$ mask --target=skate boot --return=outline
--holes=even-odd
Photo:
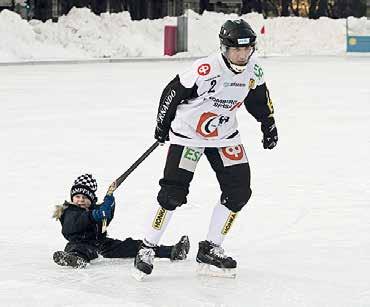
[[[147,246],[143,243],[140,248],[135,258],[134,263],[134,269],[132,272],[133,277],[138,280],[140,281],[144,279],[147,275],[151,274],[151,273],[153,269],[153,263],[155,255],[155,250],[151,247]]]
[[[223,277],[236,278],[236,271],[237,263],[234,259],[230,257],[225,255],[223,248],[208,241],[199,241],[199,247],[197,255],[196,260],[199,263],[197,273],[200,275],[206,275],[219,277]]]
[[[179,242],[172,247],[171,252],[170,259],[171,261],[184,260],[186,259],[190,249],[190,242],[188,236],[184,235],[185,236],[182,236]]]
[[[75,254],[62,251],[58,251],[53,254],[53,259],[55,263],[61,266],[69,266],[75,268],[84,268],[87,266],[88,262],[83,258]]]

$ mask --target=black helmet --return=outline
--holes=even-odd
[[[256,35],[252,28],[251,28],[249,24],[242,19],[236,20],[227,20],[222,26],[219,35],[221,45],[228,47],[241,47],[250,46],[254,47],[256,43]]]

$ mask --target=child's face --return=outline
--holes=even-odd
[[[81,194],[76,194],[78,195],[73,196],[72,201],[73,204],[79,207],[87,209],[88,208],[91,206],[91,202],[86,196]]]

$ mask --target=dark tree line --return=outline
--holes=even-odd
[[[63,14],[67,14],[72,7],[88,7],[93,12],[98,15],[105,12],[117,13],[123,11],[129,11],[132,20],[151,19],[161,18],[165,16],[177,16],[183,14],[185,7],[189,7],[189,3],[193,4],[193,8],[202,14],[206,10],[212,10],[226,13],[231,11],[228,9],[229,1],[191,0],[193,1],[181,0],[26,0],[28,4],[28,14],[27,18],[36,18],[44,21],[53,17],[54,19]],[[254,12],[262,13],[265,17],[282,16],[297,16],[308,17],[314,19],[326,16],[332,18],[345,18],[349,16],[359,17],[366,16],[367,10],[367,0],[240,0],[238,9],[234,11],[243,14]],[[52,12],[57,12],[56,16],[52,15]],[[234,1],[234,6],[238,1]]]
[[[366,0],[243,0],[242,13],[257,12],[264,14],[266,16],[302,16],[314,19],[325,16],[332,18],[345,18],[349,16],[361,17],[366,15]]]
[[[151,19],[161,18],[168,15],[168,11],[164,9],[168,7],[168,1],[176,3],[178,8],[183,3],[182,0],[27,0],[32,9],[34,15],[30,17],[45,21],[51,17],[53,5],[59,16],[67,14],[71,9],[73,7],[81,8],[86,7],[90,9],[94,13],[98,15],[105,12],[116,13],[124,11],[129,11],[132,20],[139,20],[148,18]],[[177,14],[181,15],[182,11]]]

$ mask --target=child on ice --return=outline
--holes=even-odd
[[[124,240],[120,240],[109,238],[106,233],[102,233],[102,229],[103,219],[106,219],[108,226],[114,217],[115,201],[113,195],[106,195],[102,204],[97,206],[97,198],[95,194],[97,187],[97,183],[91,174],[85,174],[80,176],[75,180],[70,192],[71,202],[65,201],[63,205],[57,206],[53,216],[57,220],[61,222],[63,235],[68,242],[63,251],[56,251],[53,256],[55,263],[62,266],[69,266],[75,268],[84,268],[92,260],[98,257],[99,254],[106,258],[134,258],[139,250],[142,243],[142,240],[135,240],[129,237]],[[173,261],[186,259],[190,246],[189,240],[187,236],[182,236],[180,240],[177,244],[170,246],[166,246],[160,245],[155,248],[155,256],[161,258],[167,258]]]

